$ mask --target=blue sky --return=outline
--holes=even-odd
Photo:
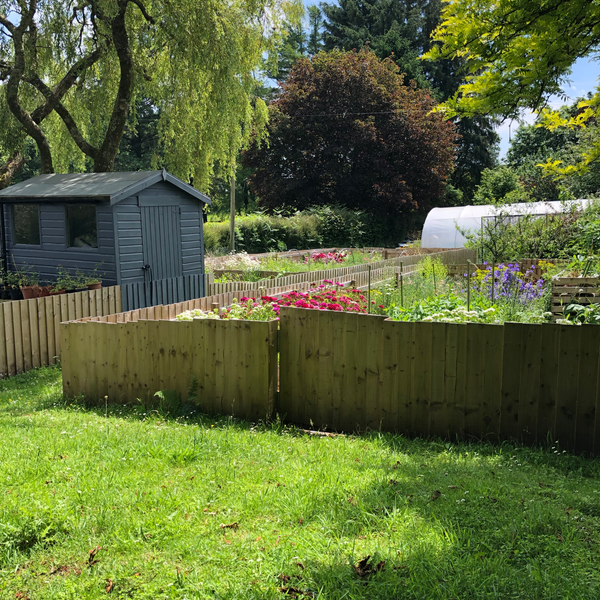
[[[556,108],[590,92],[595,90],[598,85],[598,80],[599,72],[598,63],[590,59],[580,59],[573,65],[570,84],[564,87],[564,92],[570,99],[565,102],[557,97],[551,100],[552,107]],[[519,122],[511,121],[506,121],[496,129],[501,138],[500,149],[500,158],[504,157],[509,147],[509,133],[514,133],[519,126]],[[526,114],[523,118],[523,122],[530,123],[534,121],[536,115],[530,114]],[[304,0],[305,6],[315,4],[319,5],[319,0]]]

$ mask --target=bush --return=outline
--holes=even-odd
[[[236,218],[236,250],[257,253],[303,249],[334,247],[394,246],[405,239],[406,232],[415,225],[409,218],[396,222],[391,220],[383,221],[376,217],[360,212],[327,206],[302,212],[297,212],[289,217],[257,214]],[[209,222],[204,224],[204,237],[206,251],[218,253],[230,249],[229,221],[222,222]]]

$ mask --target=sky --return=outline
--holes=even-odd
[[[550,106],[553,108],[558,108],[564,104],[569,104],[576,99],[586,95],[589,91],[594,91],[598,84],[598,78],[599,72],[598,63],[591,59],[580,59],[573,65],[569,83],[563,88],[568,100],[557,97],[550,98]],[[518,121],[507,120],[496,129],[501,138],[500,149],[500,156],[501,160],[505,156],[509,146],[510,141],[509,137],[515,132],[519,125]],[[533,123],[535,119],[535,114],[529,113],[524,115],[522,123]]]
[[[580,59],[573,66],[569,85],[565,86],[564,91],[569,99],[565,101],[561,98],[557,97],[551,99],[551,107],[557,108],[564,104],[569,104],[578,97],[584,96],[589,92],[595,90],[598,85],[598,78],[600,71],[598,64],[591,59]],[[500,156],[501,160],[505,156],[509,146],[509,137],[515,132],[520,122],[507,120],[496,129],[501,139],[500,146]],[[524,115],[522,122],[531,123],[535,120],[535,115],[531,113]],[[314,4],[320,4],[319,0],[304,0],[304,5],[307,6]]]

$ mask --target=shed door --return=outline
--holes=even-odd
[[[148,276],[152,280],[166,279],[182,275],[182,260],[179,206],[153,206],[149,207],[141,207],[142,225],[143,254],[144,264],[150,266]]]

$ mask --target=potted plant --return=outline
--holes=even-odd
[[[6,287],[9,292],[10,299],[14,300],[18,300],[23,299],[23,295],[20,288],[21,288],[22,277],[20,272],[10,272],[6,273],[4,279]]]
[[[102,273],[98,273],[98,264],[94,269],[94,270],[91,274],[85,277],[85,282],[87,286],[88,290],[96,290],[101,289],[102,285]]]
[[[20,273],[21,277],[20,287],[24,299],[30,299],[39,296],[39,287],[37,278],[31,269],[24,268]]]

